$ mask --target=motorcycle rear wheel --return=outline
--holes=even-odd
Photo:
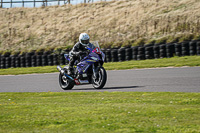
[[[71,90],[74,86],[74,82],[70,79],[69,79],[62,74],[60,72],[59,77],[59,81],[60,87],[64,90]]]
[[[94,78],[94,74],[92,77],[93,81],[92,84],[95,89],[102,89],[106,83],[107,79],[107,75],[106,70],[102,67],[100,67],[98,71],[99,76],[98,77],[97,79]]]

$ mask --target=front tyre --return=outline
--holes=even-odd
[[[70,79],[69,79],[64,75],[60,73],[59,76],[59,81],[60,87],[64,90],[71,90],[74,86],[74,82]]]
[[[102,67],[100,67],[97,73],[98,73],[98,77],[97,75],[96,79],[93,73],[92,80],[93,78],[93,83],[92,84],[95,89],[102,89],[106,83],[107,79],[107,74],[104,68]]]

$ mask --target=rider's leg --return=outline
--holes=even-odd
[[[70,59],[69,63],[69,67],[68,74],[71,75],[73,74],[73,67],[75,60],[76,62],[76,57],[75,56],[71,56]]]

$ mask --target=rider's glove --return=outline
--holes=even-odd
[[[79,55],[89,54],[89,52],[87,51],[83,51],[79,52]]]

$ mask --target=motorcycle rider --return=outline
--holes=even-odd
[[[90,38],[88,34],[86,33],[81,33],[79,37],[79,42],[76,43],[70,52],[70,56],[71,54],[69,64],[68,74],[71,75],[73,74],[73,66],[76,60],[78,60],[80,58],[81,54],[86,53],[84,54],[88,53],[87,45],[88,46],[92,43],[88,42],[90,41]]]

